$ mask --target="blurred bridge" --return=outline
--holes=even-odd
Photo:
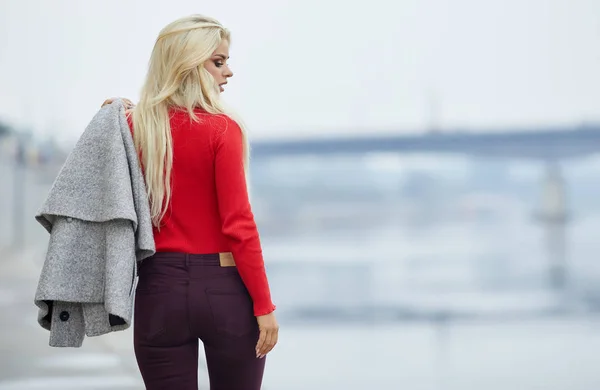
[[[472,156],[518,158],[553,160],[578,157],[600,152],[600,124],[592,125],[517,129],[513,128],[492,132],[469,132],[461,130],[426,133],[428,134],[342,137],[338,136],[325,138],[267,141],[252,142],[252,154],[254,159],[264,159],[278,156],[307,155],[358,154],[382,152],[453,154],[459,154]]]
[[[360,136],[333,137],[316,139],[253,142],[252,156],[256,160],[264,160],[281,156],[323,156],[343,154],[358,155],[373,153],[386,153],[413,154],[417,153],[442,154],[456,154],[479,158],[534,159],[547,162],[547,169],[540,206],[534,217],[544,226],[548,259],[548,276],[549,284],[554,290],[565,291],[568,285],[568,278],[566,252],[566,228],[569,218],[567,210],[566,187],[558,162],[562,160],[582,157],[600,152],[600,124],[589,125],[536,128],[507,129],[494,132],[468,132],[463,130],[449,131],[412,135]]]

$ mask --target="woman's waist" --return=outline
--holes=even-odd
[[[192,227],[188,227],[171,223],[171,224],[164,226],[159,230],[154,228],[154,239],[157,252],[177,252],[193,254],[209,254],[230,251],[228,239],[222,232],[220,224],[197,224]]]
[[[194,241],[177,236],[167,236],[163,235],[161,236],[155,237],[155,243],[156,253],[187,254],[201,256],[208,255],[213,256],[216,254],[230,252],[230,247],[224,236],[210,239],[206,237],[200,237]]]
[[[153,255],[147,259],[158,264],[163,262],[172,264],[175,263],[179,263],[183,265],[201,265],[227,267],[235,267],[235,263],[233,255],[231,252],[221,252],[199,253],[180,252],[174,251],[158,251]]]

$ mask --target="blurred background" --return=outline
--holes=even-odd
[[[49,236],[34,218],[67,155],[105,98],[118,96],[137,99],[155,37],[163,26],[181,16],[199,12],[219,18],[232,32],[231,65],[235,74],[223,97],[246,121],[252,140],[253,203],[281,328],[280,343],[268,357],[265,390],[358,390],[369,389],[454,390],[594,390],[600,388],[597,352],[600,348],[600,179],[600,3],[596,0],[494,0],[248,1],[200,2],[188,0],[150,1],[2,0],[0,12],[0,390],[67,389],[142,389],[131,345],[131,330],[86,340],[83,348],[65,350],[48,348],[48,333],[37,325],[33,297]],[[199,368],[201,388],[208,389],[203,361]]]

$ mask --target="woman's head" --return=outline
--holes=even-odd
[[[218,86],[220,92],[224,92],[224,87],[227,83],[229,78],[233,76],[233,74],[227,62],[229,58],[229,39],[222,39],[220,44],[214,52],[210,59],[204,63],[204,67],[212,76]]]
[[[140,155],[147,187],[153,223],[158,227],[171,197],[170,180],[172,165],[172,143],[169,113],[170,108],[185,109],[194,121],[200,120],[195,111],[199,109],[211,114],[227,114],[220,100],[220,93],[229,78],[233,75],[227,64],[229,56],[230,32],[214,19],[199,14],[181,18],[169,24],[160,31],[151,55],[147,76],[141,92],[139,102],[133,111],[134,141]],[[244,162],[247,168],[248,158],[248,148],[246,134],[242,133],[245,151]]]
[[[219,93],[222,87],[232,75],[227,63],[229,55],[230,32],[221,25],[217,20],[201,15],[192,15],[174,21],[161,30],[155,44],[151,57],[144,93],[151,104],[158,104],[164,101],[173,106],[184,107],[191,111],[199,107],[209,112],[218,113],[222,112],[219,102]]]

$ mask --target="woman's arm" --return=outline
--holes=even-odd
[[[261,244],[253,213],[250,206],[243,161],[243,147],[241,130],[233,120],[226,118],[226,128],[215,131],[219,134],[215,138],[215,179],[219,211],[221,217],[223,234],[227,237],[239,272],[254,302],[254,312],[256,316],[266,315],[276,309],[271,300],[271,296],[264,265]]]
[[[261,245],[257,228],[250,205],[243,161],[243,146],[241,129],[233,120],[226,118],[227,124],[226,129],[220,130],[215,143],[215,178],[219,211],[222,221],[222,230],[229,240],[238,271],[252,298],[254,305],[254,313],[257,319],[260,335],[256,347],[257,357],[263,357],[272,350],[277,343],[279,326],[274,314],[275,306],[272,301],[264,264]]]

